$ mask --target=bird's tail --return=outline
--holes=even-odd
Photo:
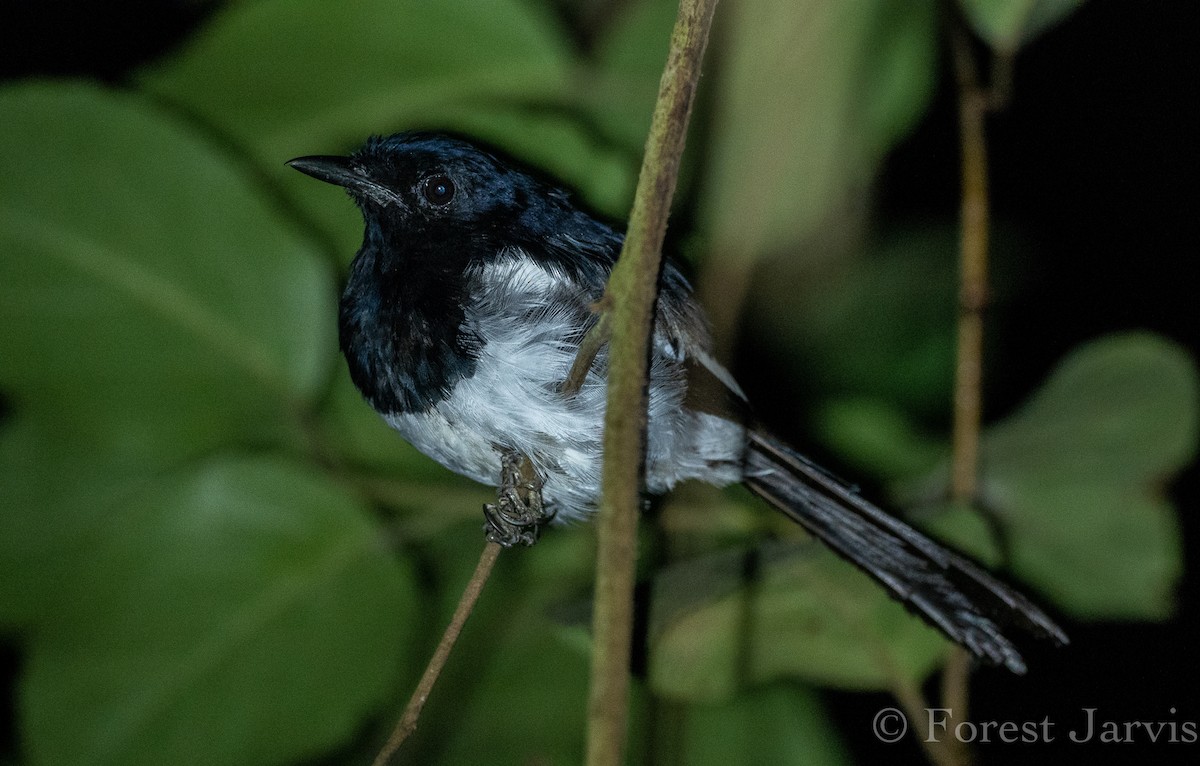
[[[877,580],[895,597],[976,656],[1024,674],[1025,662],[1001,629],[1016,625],[1040,637],[1048,637],[1061,644],[1069,643],[1066,635],[1044,612],[1020,594],[995,579],[972,562],[948,550],[861,498],[855,490],[768,434],[751,433],[744,483],[754,492]]]

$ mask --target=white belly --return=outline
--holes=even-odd
[[[526,265],[506,275],[497,294],[503,296],[503,305],[494,300],[466,320],[474,333],[483,340],[473,376],[457,381],[448,396],[427,412],[388,415],[388,423],[421,451],[453,471],[489,485],[499,484],[501,452],[512,450],[529,458],[544,481],[543,499],[561,522],[584,518],[594,510],[600,487],[606,358],[602,351],[577,394],[569,395],[558,392],[575,359],[578,341],[569,331],[580,322],[580,304],[554,303],[562,308],[559,314],[534,301],[552,291],[544,281],[555,278],[535,266]],[[690,412],[683,407],[686,387],[682,362],[655,352],[651,363],[646,478],[649,491],[662,494],[683,478],[700,478],[719,485],[740,479],[741,452],[745,442],[742,427],[710,415]]]

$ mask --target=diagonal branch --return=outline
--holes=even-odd
[[[452,618],[393,732],[373,762],[373,766],[385,766],[401,745],[415,730],[423,708],[483,588],[502,549],[498,543],[489,541],[485,546],[475,570],[463,592]]]

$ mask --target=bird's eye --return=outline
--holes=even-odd
[[[427,177],[423,180],[420,187],[422,194],[428,202],[436,206],[443,206],[449,203],[453,198],[456,190],[453,182],[447,175],[439,174]]]

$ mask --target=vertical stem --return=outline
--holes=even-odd
[[[934,766],[963,766],[966,762],[959,758],[959,748],[954,747],[952,738],[940,737],[931,737],[928,719],[929,704],[917,685],[903,676],[897,676],[893,683],[892,692],[903,710],[924,753]]]
[[[971,503],[977,494],[977,475],[981,414],[983,316],[988,296],[987,271],[989,210],[985,123],[988,107],[988,95],[979,87],[968,41],[960,28],[956,28],[952,33],[953,56],[959,89],[959,111],[962,170],[959,312],[954,411],[951,495],[955,502]]]
[[[716,0],[681,0],[651,125],[623,250],[612,274],[605,298],[611,317],[612,335],[604,439],[604,459],[598,531],[598,551],[593,628],[594,645],[589,694],[587,760],[588,766],[620,766],[626,738],[638,510],[640,501],[647,405],[646,394],[648,348],[661,265],[661,249],[703,56]]]
[[[942,686],[941,690],[942,706],[951,711],[951,717],[959,721],[965,721],[969,719],[969,678],[971,658],[968,652],[957,646],[948,659],[945,667],[942,672]]]
[[[958,89],[961,156],[961,224],[958,338],[954,398],[950,499],[957,503],[972,504],[978,495],[978,471],[981,427],[984,314],[988,298],[988,265],[989,209],[987,152],[985,122],[994,98],[980,84],[967,33],[958,21],[951,23],[950,38],[954,68]],[[968,713],[970,658],[963,647],[954,647],[942,675],[942,698],[953,722],[966,722]],[[950,753],[956,763],[965,764],[972,760],[968,745],[955,741]],[[1007,61],[1000,71],[1006,74],[1011,71]],[[1008,83],[1006,78],[1004,84],[1006,98]]]

